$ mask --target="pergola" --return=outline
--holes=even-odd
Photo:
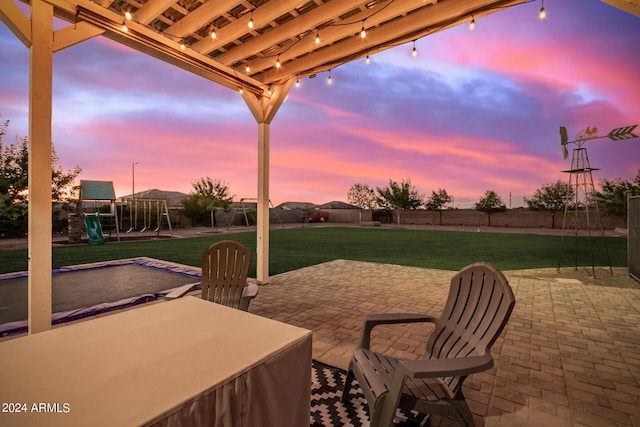
[[[201,0],[25,0],[30,6],[30,16],[26,17],[12,0],[0,0],[0,19],[30,50],[29,203],[28,264],[29,285],[29,332],[34,333],[51,328],[51,253],[52,241],[51,208],[51,172],[52,58],[54,53],[97,36],[104,36],[234,90],[239,91],[258,124],[258,160],[257,281],[267,284],[269,276],[269,168],[270,124],[293,84],[299,80],[398,45],[412,41],[463,23],[469,24],[476,19],[512,6],[537,0]],[[640,0],[602,0],[626,11],[640,16]],[[54,17],[67,21],[70,25],[54,31]]]

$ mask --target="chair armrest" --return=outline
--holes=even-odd
[[[242,294],[242,298],[253,298],[258,294],[259,288],[257,283],[253,282],[248,282],[247,286],[244,289]]]
[[[413,360],[403,359],[399,360],[399,367],[400,365],[406,376],[413,378],[434,378],[460,376],[464,376],[490,369],[494,363],[491,353],[480,356],[473,356],[464,358],[442,359],[425,359]]]
[[[168,293],[164,296],[164,299],[170,300],[174,299],[179,298],[185,295],[189,292],[196,287],[201,285],[201,282],[196,282],[198,283],[194,283],[188,284],[175,288]]]
[[[371,332],[375,326],[383,324],[397,324],[406,323],[429,322],[435,322],[436,318],[431,316],[413,313],[382,313],[378,314],[366,314],[364,324],[358,348],[370,349],[370,342]]]

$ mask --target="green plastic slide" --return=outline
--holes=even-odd
[[[86,230],[87,235],[89,244],[93,244],[98,245],[104,244],[105,240],[100,222],[99,215],[97,214],[85,214],[84,219]]]

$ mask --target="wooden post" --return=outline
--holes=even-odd
[[[258,186],[257,209],[257,253],[256,278],[259,284],[264,284],[268,283],[269,273],[269,233],[270,228],[269,207],[269,184],[270,160],[269,156],[270,152],[270,124],[264,123],[258,123]]]
[[[293,79],[281,86],[277,87],[270,97],[265,95],[259,97],[244,90],[242,96],[258,124],[258,180],[257,225],[257,240],[256,279],[259,284],[267,284],[269,280],[269,235],[270,223],[269,216],[270,198],[269,194],[270,144],[270,124],[293,84]]]
[[[30,90],[29,94],[30,104],[28,185],[29,189],[28,231],[28,321],[30,334],[51,329],[52,303],[52,275],[51,271],[52,249],[52,201],[51,197],[52,175],[52,149],[51,145],[52,101],[53,18],[53,6],[41,0],[31,0],[31,19],[32,43],[30,47]]]

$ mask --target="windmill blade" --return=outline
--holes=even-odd
[[[566,145],[568,142],[568,135],[566,127],[562,126],[560,128],[561,144],[566,146]]]
[[[630,139],[636,138],[639,136],[633,133],[634,129],[639,125],[635,125],[627,126],[611,130],[607,137],[612,140],[615,141]]]
[[[564,159],[567,159],[568,155],[568,151],[566,147],[566,146],[568,142],[568,135],[566,127],[562,126],[560,128],[560,133],[561,141],[563,156]]]

